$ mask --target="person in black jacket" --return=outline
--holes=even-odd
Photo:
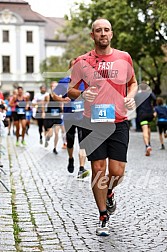
[[[137,105],[136,113],[137,111],[137,117],[140,124],[142,130],[144,143],[146,148],[145,152],[145,156],[150,156],[151,150],[152,152],[151,141],[151,129],[150,124],[152,121],[154,117],[154,108],[156,100],[156,96],[155,95],[151,90],[150,88],[146,83],[142,82],[139,86],[138,92],[135,97],[136,107]]]

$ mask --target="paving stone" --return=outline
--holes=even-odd
[[[1,245],[0,248],[0,252],[17,252],[14,246],[6,245],[8,246],[4,245]]]
[[[108,237],[97,237],[95,233],[96,226],[98,223],[98,211],[93,196],[91,188],[91,177],[86,178],[82,181],[77,179],[78,167],[78,147],[77,142],[74,150],[75,168],[73,174],[69,174],[67,170],[67,151],[61,149],[62,144],[61,137],[58,146],[59,153],[55,156],[52,151],[53,143],[53,139],[51,139],[47,148],[39,144],[37,125],[32,124],[30,128],[29,134],[26,138],[27,146],[23,148],[15,146],[15,137],[11,136],[7,138],[3,138],[6,154],[3,158],[7,175],[1,175],[9,188],[15,187],[15,202],[18,220],[18,226],[23,230],[18,234],[22,241],[20,244],[22,251],[29,252],[49,252],[77,252],[81,251],[86,252],[95,252],[99,251],[103,252],[166,252],[167,250],[167,204],[166,200],[167,196],[167,186],[166,179],[167,175],[166,162],[167,150],[162,151],[158,150],[159,140],[157,132],[152,133],[152,146],[153,150],[150,157],[145,157],[144,153],[145,149],[141,132],[130,132],[130,143],[128,153],[128,161],[124,181],[115,190],[115,195],[117,203],[117,209],[110,219],[111,235]],[[0,197],[0,231],[2,235],[0,239],[0,252],[16,251],[14,244],[11,200],[12,194],[6,192],[4,188],[0,185],[0,190],[2,197]],[[9,163],[6,157],[9,152],[13,166],[9,167]],[[90,169],[90,163],[86,161],[86,168]]]

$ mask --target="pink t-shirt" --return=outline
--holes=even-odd
[[[112,54],[106,55],[99,55],[93,50],[85,54],[78,57],[73,68],[71,76],[72,82],[74,86],[77,85],[83,80],[85,84],[85,90],[93,86],[97,88],[95,92],[98,92],[98,96],[96,98],[92,103],[85,101],[84,108],[84,116],[91,118],[91,106],[94,104],[113,104],[115,107],[115,123],[123,121],[127,119],[127,111],[124,105],[124,97],[126,97],[127,88],[127,84],[132,77],[134,76],[134,72],[132,60],[129,54],[126,52],[115,49],[113,49]]]
[[[3,100],[4,100],[4,97],[2,92],[0,90],[0,99]]]
[[[16,111],[16,102],[14,106],[11,106],[11,111],[14,112]],[[9,99],[9,101],[10,103],[13,98],[12,95]]]

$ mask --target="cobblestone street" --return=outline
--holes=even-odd
[[[29,131],[29,136],[26,136],[27,147],[15,147],[15,136],[2,136],[1,139],[2,144],[1,149],[1,162],[3,165],[3,170],[0,178],[10,191],[9,193],[1,183],[0,186],[0,252],[43,252],[125,252],[167,252],[167,139],[165,139],[166,150],[159,150],[160,143],[157,132],[152,133],[152,146],[153,150],[150,157],[145,157],[145,149],[141,132],[130,132],[130,142],[128,154],[128,160],[125,177],[124,181],[116,188],[115,193],[117,204],[117,209],[110,219],[111,235],[107,237],[98,237],[95,232],[98,221],[98,211],[95,204],[91,189],[91,176],[83,179],[77,179],[79,162],[78,164],[77,144],[75,150],[75,170],[72,175],[67,172],[67,151],[61,148],[62,144],[61,137],[58,146],[58,156],[52,152],[53,146],[53,139],[51,139],[47,148],[39,144],[39,138],[37,126],[32,124]],[[87,160],[85,168],[90,170],[90,165]]]

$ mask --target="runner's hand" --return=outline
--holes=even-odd
[[[137,107],[136,106],[134,98],[130,98],[126,97],[124,99],[124,103],[127,109],[129,110],[133,110]]]
[[[85,98],[83,99],[89,102],[93,102],[97,96],[99,94],[96,92],[94,92],[98,89],[96,87],[90,87],[90,89],[86,90],[82,93],[82,97]]]
[[[65,97],[63,101],[65,103],[67,103],[71,101],[72,100],[68,97]]]

